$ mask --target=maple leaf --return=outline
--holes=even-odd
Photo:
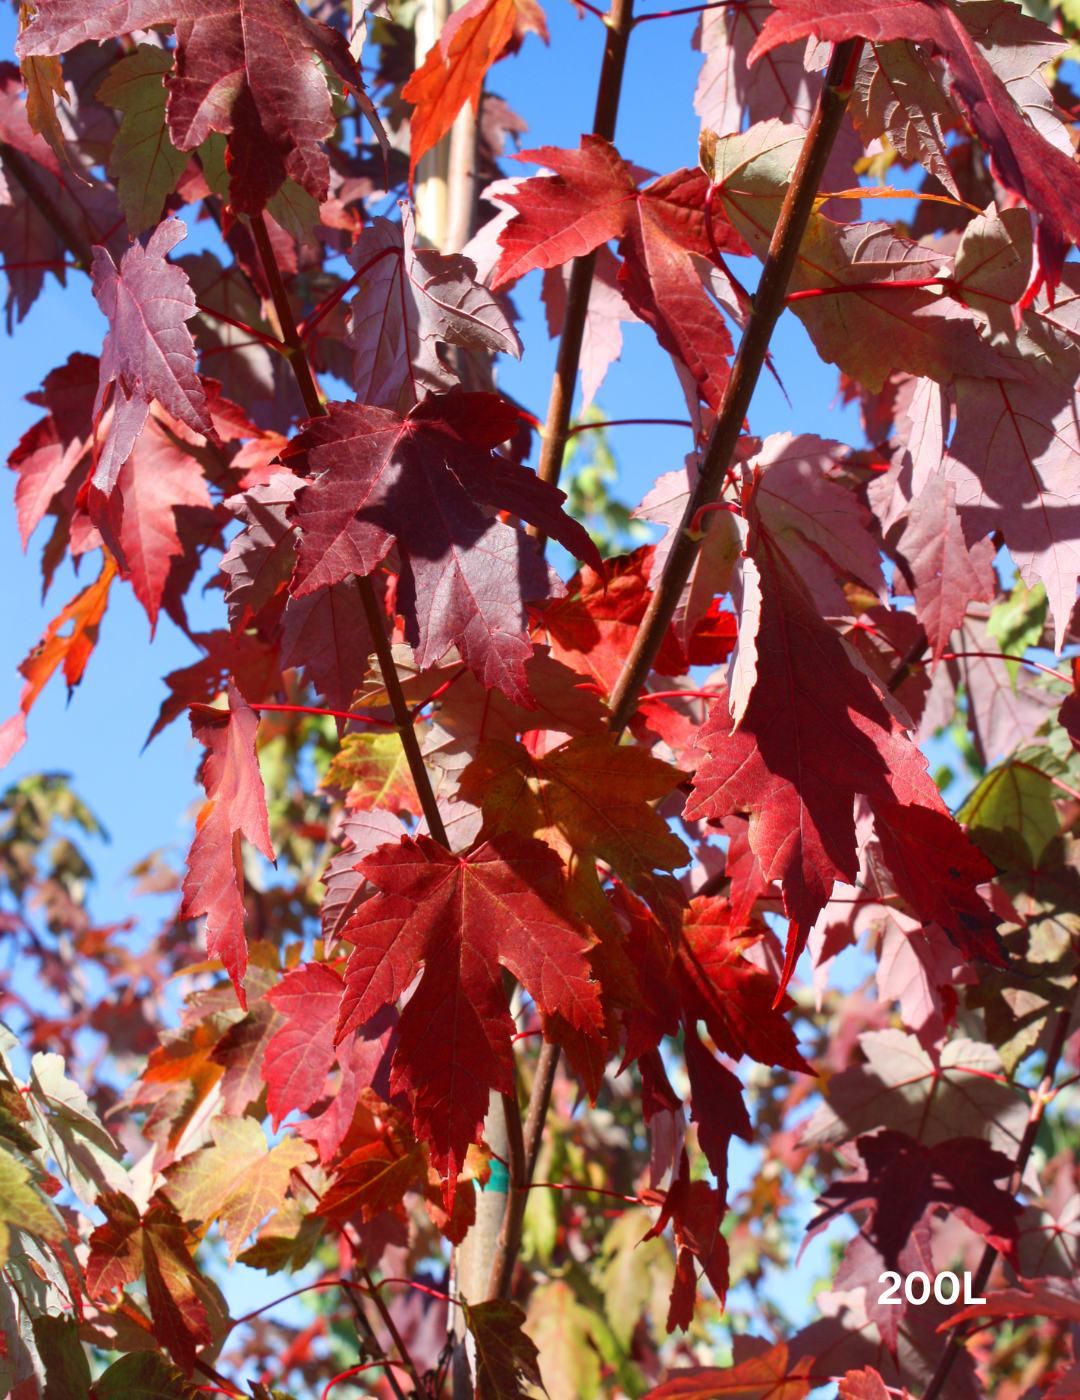
[[[30,1171],[19,1163],[8,1151],[0,1147],[0,1266],[7,1261],[11,1227],[30,1232],[54,1244],[61,1244],[67,1238],[63,1223],[50,1207],[45,1198],[32,1184]]]
[[[990,539],[981,539],[969,548],[955,504],[956,486],[937,470],[910,505],[907,523],[897,547],[912,568],[917,615],[927,634],[934,667],[950,644],[952,633],[961,624],[972,600],[992,602],[996,594],[996,577],[993,570],[994,546]]]
[[[419,160],[450,130],[458,113],[467,102],[471,102],[474,113],[478,112],[485,74],[513,39],[516,17],[516,0],[468,0],[444,24],[436,41],[428,51],[423,64],[415,70],[402,90],[402,99],[415,105],[410,122],[410,158],[409,181],[411,186]]]
[[[169,673],[164,679],[172,692],[163,702],[157,719],[148,736],[147,743],[193,703],[210,704],[225,688],[227,678],[231,676],[240,692],[249,702],[257,703],[280,686],[280,658],[278,641],[267,642],[252,634],[242,634],[234,639],[226,629],[207,633],[192,633],[190,639],[208,654],[191,665]]]
[[[880,293],[872,284],[950,276],[951,258],[899,234],[886,223],[837,224],[819,214],[812,214],[791,276],[790,293],[824,293],[791,301],[791,308],[803,322],[819,354],[876,393],[896,368],[947,383],[957,375],[1014,377],[1008,363],[981,339],[974,313],[928,286]],[[804,139],[802,128],[771,121],[744,133],[706,142],[704,162],[720,189],[720,198],[728,219],[760,259],[764,259],[787,184]],[[850,292],[823,294],[845,284],[857,284]]]
[[[196,833],[187,860],[188,872],[184,881],[180,918],[206,917],[206,939],[209,956],[222,958],[242,1007],[247,1008],[243,979],[247,964],[247,948],[244,930],[243,880],[240,849],[242,835],[269,861],[274,862],[274,852],[269,833],[265,793],[255,751],[258,720],[231,678],[228,683],[229,711],[216,710],[208,706],[192,706],[191,719],[193,738],[207,746],[201,774],[207,800],[197,818]]]
[[[121,1357],[104,1371],[94,1382],[93,1393],[97,1400],[198,1400],[201,1391],[189,1382],[181,1372],[167,1363],[159,1354],[152,1352],[135,1352]]]
[[[245,525],[232,541],[219,566],[228,577],[225,593],[231,631],[240,632],[279,594],[285,591],[295,565],[295,534],[286,512],[303,485],[303,480],[287,472],[277,471],[268,482],[226,499],[224,506]]]
[[[1007,1288],[989,1293],[985,1301],[963,1309],[949,1319],[949,1324],[972,1321],[984,1317],[1017,1317],[1030,1316],[1061,1319],[1070,1323],[1080,1321],[1080,1297],[1074,1280],[1055,1277],[1019,1278],[1019,1288]]]
[[[184,270],[166,262],[166,254],[187,235],[186,226],[172,218],[157,226],[146,242],[133,245],[117,265],[106,248],[96,248],[92,270],[94,296],[110,324],[99,364],[99,386],[94,408],[95,419],[101,412],[109,386],[115,383],[111,423],[95,467],[92,485],[106,496],[111,495],[121,470],[146,422],[151,399],[157,399],[172,416],[220,446],[220,439],[210,416],[205,391],[197,374],[194,342],[185,324],[195,313],[195,298]]]
[[[200,464],[155,405],[116,478],[115,489],[108,501],[107,518],[118,557],[149,619],[153,636],[173,562],[186,552],[179,530],[184,510],[210,510],[213,502]]]
[[[620,358],[622,347],[621,323],[639,321],[620,290],[617,282],[620,264],[607,245],[601,244],[597,250],[597,257],[592,280],[579,360],[582,384],[581,412],[593,402],[611,364]],[[554,339],[562,335],[570,274],[569,264],[545,270],[542,287],[549,338]],[[508,207],[505,211],[509,219],[515,212]],[[502,252],[496,244],[496,256]]]
[[[565,597],[534,610],[537,622],[549,641],[553,658],[595,681],[604,696],[613,689],[651,599],[648,582],[655,561],[653,546],[645,546],[626,556],[605,560],[599,570],[586,563],[568,583]],[[654,666],[663,674],[683,674],[687,664],[673,632],[668,633]]]
[[[368,659],[374,648],[366,613],[354,578],[350,576],[340,583],[324,587],[302,598],[289,598],[282,616],[282,668],[303,666],[306,679],[331,708],[341,711],[350,708],[367,672]],[[338,715],[336,719],[339,735],[343,732],[347,722]]]
[[[686,1331],[693,1321],[697,1279],[694,1262],[695,1258],[716,1292],[722,1308],[729,1283],[729,1252],[727,1242],[719,1228],[725,1209],[724,1195],[704,1181],[690,1181],[688,1155],[683,1147],[670,1189],[664,1193],[647,1190],[642,1199],[660,1207],[659,1218],[644,1237],[645,1241],[658,1237],[670,1222],[677,1249],[675,1276],[671,1291],[666,1328],[669,1335],[677,1328]]]
[[[936,920],[967,958],[978,958],[1002,968],[1009,963],[996,931],[999,920],[976,889],[993,878],[995,869],[949,814],[924,807],[878,802],[874,805],[875,823],[885,861],[899,891],[926,924]]]
[[[188,1250],[186,1230],[178,1215],[166,1203],[152,1203],[143,1215],[128,1197],[118,1192],[101,1196],[97,1203],[107,1218],[90,1235],[90,1252],[85,1272],[88,1295],[94,1299],[135,1282],[144,1274],[154,1336],[189,1376],[193,1371],[197,1347],[211,1343],[206,1311],[193,1281],[200,1277]]]
[[[503,352],[520,359],[522,346],[501,302],[476,280],[476,266],[466,257],[415,247],[416,232],[412,209],[403,201],[400,227],[379,216],[361,233],[348,254],[351,265],[362,275],[357,294],[350,303],[345,342],[356,353],[351,381],[361,403],[407,413],[425,393],[452,389],[457,377],[439,359],[436,347],[439,342],[479,351]]]
[[[584,528],[561,511],[564,494],[491,450],[516,430],[517,412],[495,395],[455,393],[427,398],[404,419],[383,409],[340,403],[330,404],[328,416],[311,421],[282,454],[285,463],[315,477],[299,496],[293,515],[301,533],[299,562],[290,588],[297,598],[352,575],[370,574],[396,540],[402,564],[395,605],[405,618],[405,634],[422,668],[439,659],[453,644],[488,689],[498,686],[513,701],[528,705],[523,668],[531,649],[524,638],[525,602],[560,592],[562,586],[523,534],[484,516],[481,506],[511,511],[557,539],[579,558],[600,561],[595,547]]]
[[[683,898],[670,872],[686,862],[685,847],[649,803],[669,794],[682,779],[681,772],[635,747],[621,746],[609,732],[572,739],[539,758],[532,757],[523,745],[486,741],[460,779],[459,793],[484,811],[483,840],[510,831],[529,837],[541,837],[570,869],[571,899],[578,913],[591,922],[597,909],[602,922],[604,905],[594,862],[601,859],[620,880],[648,900],[658,917],[676,925]]]
[[[924,165],[956,199],[962,198],[948,161],[945,132],[956,120],[939,70],[924,58],[914,44],[902,39],[884,43],[866,44],[855,79],[850,108],[855,127],[866,145],[883,136],[905,160]]]
[[[749,1143],[753,1140],[752,1126],[742,1095],[742,1085],[738,1078],[703,1046],[692,1024],[688,1022],[684,1042],[684,1051],[691,1092],[691,1120],[697,1124],[699,1144],[717,1181],[720,1194],[726,1199],[729,1138],[734,1135]]]
[[[24,551],[34,530],[48,511],[51,503],[86,457],[93,435],[93,407],[98,381],[98,362],[96,357],[76,352],[70,356],[65,364],[49,372],[40,390],[28,396],[28,400],[49,409],[49,414],[24,433],[8,460],[9,467],[18,473],[19,479],[15,491],[15,505]]]
[[[265,1216],[282,1204],[292,1171],[316,1156],[313,1148],[294,1137],[286,1137],[269,1150],[262,1128],[250,1118],[217,1117],[211,1122],[210,1131],[214,1145],[186,1156],[167,1170],[162,1194],[185,1221],[198,1221],[204,1232],[215,1219],[220,1219],[222,1234],[230,1248],[230,1263],[235,1262],[245,1239],[251,1235]]]
[[[367,811],[382,807],[397,816],[407,813],[417,817],[421,811],[420,802],[400,737],[392,733],[354,733],[346,736],[327,773],[325,784],[346,789],[346,805],[350,811]]]
[[[838,1400],[888,1400],[889,1393],[879,1372],[868,1366],[865,1370],[858,1371],[848,1370],[838,1385]]]
[[[221,1099],[225,1113],[235,1117],[242,1116],[250,1104],[258,1100],[262,1091],[262,1069],[268,1048],[285,1020],[264,996],[255,1002],[245,1017],[230,1027],[217,1043],[210,1055],[212,1062],[222,1066],[225,1072],[220,1082]]]
[[[97,640],[100,623],[107,606],[111,585],[117,573],[116,562],[105,550],[102,567],[97,579],[77,594],[49,624],[44,635],[18,668],[26,681],[20,694],[20,712],[0,725],[0,767],[4,766],[26,741],[26,718],[35,700],[56,669],[62,665],[69,693],[80,683]],[[60,630],[70,622],[72,631],[65,636]]]
[[[647,1392],[643,1400],[723,1400],[805,1400],[813,1383],[806,1378],[813,1369],[813,1357],[803,1357],[791,1365],[787,1343],[778,1342],[732,1368],[678,1368],[671,1373],[667,1381]]]
[[[790,925],[782,986],[786,986],[809,931],[838,878],[853,884],[857,873],[853,803],[856,792],[878,800],[943,809],[939,793],[927,774],[925,760],[908,740],[867,677],[853,667],[836,632],[824,622],[777,542],[761,522],[753,524],[744,568],[753,563],[754,604],[748,609],[744,582],[744,619],[757,613],[756,652],[750,653],[740,637],[739,665],[745,669],[730,712],[726,695],[714,704],[696,742],[709,756],[697,769],[685,817],[719,819],[742,811],[750,814],[749,841],[766,880],[780,881]]]
[[[727,360],[733,345],[722,317],[704,290],[694,256],[709,261],[715,256],[704,229],[705,178],[699,171],[679,170],[638,191],[636,174],[610,143],[597,136],[582,136],[580,151],[544,147],[515,157],[552,168],[558,173],[522,182],[500,197],[518,212],[498,236],[503,253],[490,282],[495,289],[537,267],[550,268],[587,253],[617,236],[622,263],[616,282],[634,313],[654,327],[662,346],[686,364],[710,406],[717,408],[727,379]],[[714,219],[713,232],[719,246],[734,252],[743,252],[741,242],[723,220]]]
[[[989,1045],[959,1037],[943,1045],[937,1061],[911,1036],[895,1030],[865,1032],[857,1038],[866,1063],[852,1065],[830,1079],[825,1102],[814,1112],[801,1138],[805,1145],[839,1143],[882,1126],[916,1137],[922,1144],[933,1145],[957,1135],[985,1136],[995,1150],[1014,1158],[1026,1124],[1026,1107],[1008,1086],[996,1081],[1003,1068],[999,1054]]]
[[[887,1129],[855,1139],[854,1174],[832,1183],[816,1204],[823,1208],[808,1227],[804,1246],[842,1212],[867,1211],[857,1235],[849,1242],[835,1281],[838,1288],[867,1286],[866,1310],[895,1356],[899,1320],[906,1303],[897,1308],[877,1302],[871,1287],[886,1269],[908,1274],[920,1269],[932,1272],[931,1223],[936,1209],[943,1206],[1013,1262],[1021,1208],[1012,1195],[993,1183],[1012,1176],[1013,1162],[979,1138],[954,1137],[927,1148],[906,1134]]]
[[[951,74],[950,97],[959,104],[980,141],[989,149],[998,178],[1036,211],[1058,237],[1080,238],[1080,172],[1062,147],[1047,140],[1034,123],[1027,122],[1010,93],[974,39],[959,12],[920,0],[884,0],[871,6],[853,6],[849,0],[830,0],[825,6],[810,0],[780,0],[748,58],[751,65],[775,45],[809,37],[836,42],[860,35],[875,42],[906,40],[926,45],[943,58]],[[1011,27],[1055,41],[1037,21],[1017,15]]]
[[[267,1104],[275,1132],[283,1118],[293,1111],[305,1112],[325,1095],[327,1076],[336,1061],[342,1072],[335,1099],[312,1124],[301,1124],[297,1130],[318,1148],[322,1161],[329,1161],[343,1141],[362,1091],[372,1086],[389,1097],[389,1083],[384,1079],[390,1053],[397,1044],[393,1034],[397,1016],[391,1011],[379,1011],[368,1024],[350,1032],[335,1045],[335,1024],[344,991],[343,977],[325,964],[309,963],[289,972],[265,997],[286,1021],[267,1047],[261,1071],[268,1086]]]
[[[602,1025],[598,987],[591,979],[587,955],[591,940],[560,910],[560,861],[541,843],[506,834],[494,837],[468,856],[456,857],[425,835],[380,848],[359,863],[364,876],[380,891],[341,930],[356,945],[348,964],[337,1034],[339,1039],[399,998],[423,964],[423,976],[400,1017],[390,1088],[409,1093],[417,1136],[430,1144],[434,1162],[442,1176],[448,1213],[469,1143],[478,1140],[492,1089],[512,1093],[512,1022],[498,967],[507,967],[547,1013],[557,1013],[583,1032]]]
[[[522,1329],[527,1316],[517,1304],[506,1300],[496,1299],[463,1305],[466,1324],[474,1339],[476,1350],[475,1393],[479,1400],[513,1400],[528,1393],[522,1383],[523,1379],[533,1386],[542,1385],[538,1366],[539,1352],[533,1340]]]
[[[102,6],[90,0],[43,0],[15,46],[20,57],[62,53],[87,40],[104,40],[163,24],[177,24],[175,70],[168,76],[168,124],[173,145],[181,152],[195,151],[215,130],[229,137],[230,205],[236,213],[257,215],[289,177],[319,201],[326,199],[329,183],[329,161],[319,143],[332,135],[335,124],[330,95],[316,58],[351,87],[378,135],[383,134],[345,40],[336,30],[304,14],[295,4],[272,0],[239,0],[223,5],[212,0],[138,0]]]
[[[96,93],[99,100],[123,112],[125,117],[113,142],[107,167],[109,176],[117,181],[118,198],[132,236],[137,237],[158,223],[166,199],[174,192],[190,158],[173,145],[167,129],[165,76],[174,66],[171,52],[148,45],[139,45],[133,53],[115,63]]]

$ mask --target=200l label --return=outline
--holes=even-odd
[[[916,1271],[904,1276],[894,1271],[886,1271],[879,1276],[878,1282],[889,1285],[876,1301],[880,1304],[902,1305],[904,1300],[913,1305],[921,1305],[929,1300],[931,1292],[939,1303],[950,1305],[960,1301],[961,1284],[957,1275],[949,1270],[935,1276],[932,1284],[926,1272]],[[966,1271],[963,1275],[963,1304],[968,1305],[985,1303],[985,1298],[971,1296],[971,1273]],[[903,1288],[903,1297],[898,1295]]]

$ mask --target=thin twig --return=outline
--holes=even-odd
[[[418,1396],[423,1394],[423,1388],[418,1371],[400,1335],[387,1306],[372,1281],[368,1270],[357,1262],[356,1267],[367,1285],[371,1297],[390,1336],[393,1343],[413,1382]]]
[[[716,501],[733,456],[768,349],[773,330],[784,309],[784,299],[826,163],[847,107],[863,42],[857,38],[834,46],[830,65],[769,245],[748,324],[739,346],[722,403],[701,462],[698,477],[688,499],[681,529],[677,532],[661,578],[610,700],[612,731],[621,734],[633,712],[697,557],[701,542],[690,537],[688,529],[703,505]]]
[[[507,1124],[511,1155],[510,1184],[505,1212],[491,1267],[485,1296],[489,1300],[509,1297],[514,1265],[520,1248],[524,1213],[537,1162],[560,1053],[559,1046],[544,1042],[538,1058],[524,1128],[520,1123],[520,1114],[507,1113]],[[510,1119],[517,1116],[517,1132],[521,1133],[523,1168],[518,1185],[513,1168],[513,1140],[515,1129]]]
[[[362,1331],[369,1346],[376,1353],[386,1367],[386,1376],[397,1400],[406,1400],[405,1394],[391,1368],[391,1364],[379,1344],[370,1320],[364,1311],[361,1302],[355,1297],[354,1286],[342,1280],[342,1285],[352,1307],[358,1323],[358,1330]]]
[[[567,439],[597,251],[593,251],[572,262],[561,335],[546,422],[543,434],[538,474],[545,481],[556,484],[559,478]],[[627,46],[633,25],[633,0],[612,0],[610,11],[605,17],[606,39],[594,117],[593,134],[610,142],[614,139]],[[533,526],[529,530],[543,546],[546,537]]]
[[[394,659],[383,610],[379,602],[370,576],[358,576],[356,582],[394,717],[394,725],[399,735],[431,835],[449,850],[449,843],[414,728],[413,717],[405,700]],[[326,415],[327,411],[314,379],[284,286],[265,224],[261,215],[251,219],[251,226],[269,284],[290,363],[309,414],[312,418]]]
[[[582,423],[568,429],[566,436],[570,438],[585,432],[617,426],[636,425],[650,425],[673,426],[684,428],[693,428],[693,424],[686,420],[676,420],[653,418],[629,418],[631,419],[610,420]]]
[[[1048,1052],[1041,1081],[1033,1096],[1025,1130],[1018,1149],[1008,1187],[1009,1194],[1014,1195],[1020,1188],[1027,1163],[1033,1148],[1046,1105],[1053,1098],[1053,1080],[1064,1049],[1076,997],[1075,992],[1068,1005],[1060,1011]],[[966,1333],[966,1324],[957,1324],[952,1330],[933,1374],[921,1400],[936,1400],[941,1395]],[[987,1282],[999,1251],[988,1244],[972,1280],[971,1296],[980,1297]]]

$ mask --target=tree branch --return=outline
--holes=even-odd
[[[539,476],[554,485],[559,479],[566,444],[590,294],[597,254],[595,250],[572,263],[563,323],[540,457]],[[611,142],[614,137],[628,42],[633,26],[633,0],[611,0],[611,7],[605,19],[607,34],[594,115],[593,134]],[[531,526],[529,531],[543,543],[546,537]]]
[[[374,1303],[404,1366],[408,1371],[414,1385],[417,1396],[422,1396],[424,1392],[419,1373],[402,1339],[379,1289],[373,1282],[367,1268],[357,1263],[356,1268],[361,1275],[369,1291],[369,1295]]]
[[[383,609],[380,605],[370,576],[358,576],[356,582],[394,716],[394,726],[399,735],[431,835],[449,850],[449,842],[414,728],[413,719],[403,693],[394,660]],[[302,396],[310,417],[325,416],[327,411],[311,370],[263,218],[261,214],[251,219],[251,227],[271,292],[285,344],[285,353],[291,364]]]
[[[611,697],[611,728],[620,734],[637,707],[638,698],[657,655],[700,548],[700,541],[690,538],[689,527],[702,506],[716,501],[720,493],[767,353],[771,336],[785,305],[785,294],[828,158],[847,107],[862,42],[861,38],[835,45],[828,71],[774,230],[753,303],[753,309],[735,359],[725,394],[701,462],[699,473],[660,581]]]
[[[516,1101],[504,1098],[509,1143],[510,1185],[504,1218],[492,1263],[485,1297],[489,1300],[509,1297],[514,1265],[520,1248],[524,1213],[538,1158],[560,1052],[559,1046],[545,1042],[538,1058],[524,1129]]]
[[[386,1367],[386,1377],[397,1400],[406,1400],[405,1394],[393,1372],[392,1365],[380,1346],[370,1321],[363,1309],[361,1301],[356,1297],[352,1286],[343,1281],[342,1285],[355,1314],[358,1326],[358,1333],[362,1331],[370,1349],[381,1359]],[[361,1357],[364,1350],[361,1346]]]
[[[1018,1150],[1008,1188],[1010,1194],[1015,1195],[1020,1188],[1024,1172],[1033,1148],[1046,1105],[1053,1098],[1053,1080],[1064,1049],[1076,999],[1076,991],[1067,1005],[1059,1013],[1040,1083],[1033,1096],[1027,1123]],[[942,1393],[967,1331],[967,1325],[962,1323],[953,1327],[933,1375],[921,1400],[937,1400]],[[987,1283],[999,1251],[987,1244],[972,1281],[971,1290],[972,1297],[979,1297]]]

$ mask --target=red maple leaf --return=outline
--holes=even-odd
[[[259,722],[230,676],[228,683],[229,711],[218,710],[206,705],[192,705],[191,719],[193,736],[207,748],[200,775],[208,798],[197,819],[196,834],[187,859],[188,870],[183,886],[182,918],[206,917],[206,945],[210,957],[220,957],[228,972],[241,1005],[246,1009],[243,979],[247,964],[240,837],[246,838],[269,862],[275,859],[269,833],[265,792],[254,747]]]
[[[738,812],[750,814],[749,840],[766,880],[779,880],[790,925],[783,984],[787,984],[812,925],[838,878],[853,884],[858,871],[853,805],[858,792],[875,800],[945,809],[924,758],[889,712],[870,680],[852,665],[835,630],[824,621],[782,550],[763,525],[755,524],[748,549],[749,581],[761,592],[757,635],[746,638],[756,651],[742,650],[740,660],[745,669],[736,684],[750,692],[736,724],[725,695],[714,704],[697,742],[710,756],[698,767],[685,816],[717,820]]]
[[[711,261],[716,253],[705,232],[704,208],[709,183],[701,171],[677,170],[639,191],[638,176],[610,143],[597,136],[582,136],[580,151],[543,147],[515,158],[553,168],[558,174],[526,180],[502,199],[519,212],[498,235],[503,252],[492,278],[493,287],[515,280],[534,268],[549,268],[583,255],[613,238],[621,239],[618,250],[623,259],[617,282],[633,312],[653,326],[662,346],[688,366],[709,405],[717,409],[727,377],[727,359],[733,346],[722,316],[707,295],[691,254]],[[713,233],[719,248],[735,253],[746,251],[741,239],[719,214],[713,219]]]
[[[104,41],[158,25],[175,24],[177,39],[175,71],[167,77],[169,134],[177,150],[194,151],[215,131],[227,135],[231,206],[236,213],[258,214],[289,177],[319,201],[327,198],[330,164],[319,143],[333,135],[335,121],[328,85],[315,60],[320,59],[354,92],[379,135],[383,134],[345,39],[337,31],[305,14],[296,4],[270,0],[138,0],[104,5],[94,0],[43,0],[17,42],[18,56],[60,54],[88,40]]]
[[[455,392],[428,397],[404,419],[389,411],[355,404],[331,404],[328,416],[310,421],[282,455],[289,466],[314,479],[300,495],[292,515],[301,530],[299,559],[291,587],[297,598],[352,575],[370,574],[396,541],[402,565],[395,604],[406,620],[405,634],[422,668],[438,660],[453,644],[488,689],[498,686],[512,701],[529,704],[523,663],[533,654],[525,634],[525,604],[562,589],[524,534],[484,515],[483,505],[514,513],[560,541],[575,556],[601,563],[587,531],[559,509],[565,496],[534,473],[491,451],[516,431],[517,411],[496,395]]]
[[[358,863],[365,877],[380,891],[340,931],[356,945],[348,964],[337,1034],[339,1039],[370,1020],[381,1007],[395,1003],[423,966],[423,976],[399,1018],[399,1045],[392,1064],[391,1089],[409,1094],[418,1138],[428,1142],[443,1180],[448,1212],[469,1143],[478,1140],[492,1090],[513,1093],[512,1021],[499,969],[502,965],[518,978],[544,1012],[560,1014],[577,1030],[599,1029],[604,1024],[597,984],[592,981],[587,953],[592,941],[564,913],[560,894],[561,862],[542,842],[503,833],[466,856],[455,856],[425,835],[381,847]]]

